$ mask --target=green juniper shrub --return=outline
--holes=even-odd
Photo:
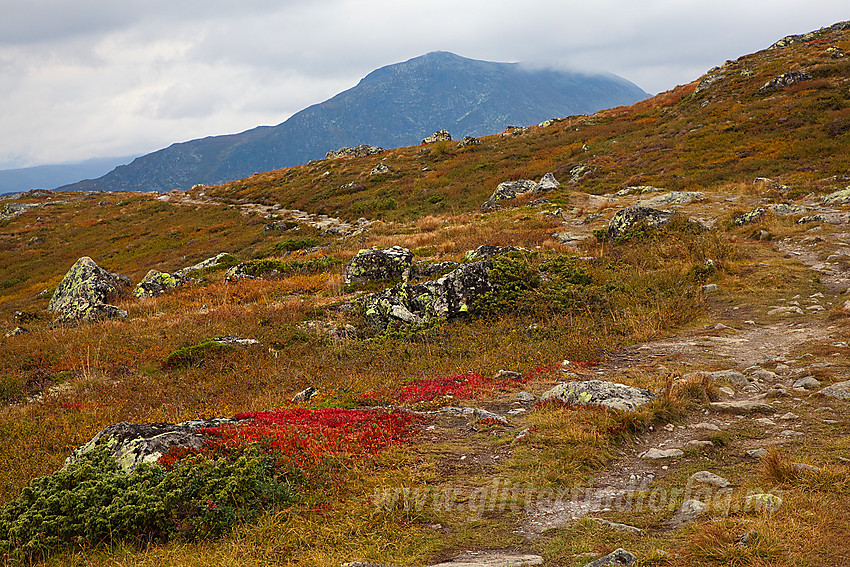
[[[232,350],[234,347],[230,345],[220,343],[212,339],[207,339],[196,345],[186,346],[175,351],[168,355],[162,365],[164,368],[171,369],[194,366],[198,366],[209,357]]]
[[[581,261],[577,257],[565,255],[546,260],[538,264],[537,255],[519,252],[511,252],[492,259],[491,280],[496,289],[483,295],[475,302],[474,309],[485,315],[495,315],[507,311],[526,312],[563,312],[578,306],[594,305],[600,300],[599,291]]]
[[[191,540],[221,536],[229,531],[236,522],[252,517],[263,507],[295,502],[293,482],[277,472],[273,457],[249,447],[240,453],[223,454],[213,457],[196,454],[175,462],[167,469],[157,464],[143,464],[131,473],[121,470],[105,446],[83,455],[79,462],[45,477],[34,480],[17,499],[0,509],[0,549],[15,561],[32,562],[41,560],[62,549],[122,541],[141,543],[166,541],[175,537]]]

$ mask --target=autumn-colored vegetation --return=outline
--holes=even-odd
[[[481,144],[459,149],[453,144],[399,148],[372,157],[323,160],[226,184],[162,196],[144,193],[22,195],[11,200],[40,206],[0,222],[0,318],[4,329],[24,326],[30,333],[0,339],[0,502],[12,502],[33,479],[58,471],[69,453],[107,425],[120,421],[183,421],[232,415],[248,421],[209,430],[212,441],[203,452],[175,451],[162,458],[167,469],[233,451],[259,451],[273,478],[292,468],[308,473],[298,481],[298,506],[266,509],[216,542],[145,545],[117,538],[104,548],[93,541],[71,546],[47,561],[55,565],[269,564],[334,566],[353,559],[420,565],[460,549],[525,546],[515,531],[519,515],[440,514],[372,504],[375,489],[454,485],[479,490],[494,474],[551,488],[584,481],[638,432],[705,404],[714,386],[698,381],[673,381],[672,374],[688,371],[673,359],[622,380],[667,393],[645,412],[629,414],[547,405],[511,418],[511,429],[488,423],[447,425],[413,414],[447,405],[487,404],[506,412],[521,389],[539,393],[562,376],[558,369],[592,372],[590,361],[604,361],[621,347],[697,326],[708,310],[760,309],[788,290],[811,293],[822,289],[807,271],[771,250],[769,241],[802,232],[795,218],[767,214],[752,225],[735,226],[731,219],[765,200],[793,204],[849,183],[850,59],[827,55],[825,44],[850,52],[850,35],[835,32],[825,43],[800,43],[743,57],[712,72],[724,76],[697,92],[698,80],[634,105],[483,138]],[[417,261],[457,261],[480,244],[517,245],[529,251],[493,261],[500,291],[483,298],[474,317],[351,340],[304,326],[309,321],[360,326],[359,313],[342,306],[371,290],[344,285],[342,267],[361,247],[409,247]],[[224,267],[205,270],[196,280],[155,299],[118,298],[129,319],[58,328],[45,306],[69,265],[83,254],[137,282],[151,269],[170,272],[226,251],[256,279],[225,280]],[[700,557],[686,549],[704,549],[709,564],[803,564],[786,559],[814,519],[789,511],[785,545],[765,520],[752,521],[763,536],[752,552],[735,552],[733,543],[750,518],[736,518],[680,536],[678,556],[650,556],[661,535],[634,542],[646,549],[647,564],[700,565]],[[687,208],[687,215],[715,220],[713,231],[683,221],[661,230],[639,230],[617,243],[591,238],[564,245],[555,234],[600,231],[614,210],[638,199],[601,197],[634,185],[704,192],[706,199]],[[836,468],[817,476],[791,475],[785,459],[775,455],[763,477],[786,486],[794,503],[819,511],[847,509],[846,477]],[[613,536],[581,523],[534,543],[552,565],[574,564],[577,551],[609,547]],[[551,171],[563,185],[536,205],[528,195],[485,215],[478,210],[500,181],[539,177]],[[365,231],[342,237],[296,221],[283,232],[263,228],[284,214],[281,207],[374,222]],[[770,78],[793,69],[806,69],[814,79],[774,93],[758,92]],[[256,339],[257,345],[222,347],[209,339],[226,335]],[[291,397],[311,385],[320,396],[296,406]],[[669,510],[640,518],[650,527],[661,526]],[[386,175],[368,175],[379,159],[393,167]],[[719,282],[724,292],[709,298],[701,288]],[[517,371],[521,380],[495,379],[501,369]],[[484,466],[475,462],[484,453],[500,456]],[[843,447],[834,435],[823,446]]]

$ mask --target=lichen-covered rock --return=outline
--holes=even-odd
[[[585,405],[625,411],[634,410],[654,399],[655,395],[647,390],[621,384],[597,380],[579,381],[562,383],[542,394],[541,401],[554,400],[570,405]]]
[[[746,497],[744,505],[744,511],[769,512],[773,512],[777,510],[782,506],[783,500],[778,496],[768,493],[762,493],[758,494],[754,494]]]
[[[656,460],[674,458],[682,457],[685,453],[680,449],[673,448],[667,449],[652,448],[638,455],[639,458],[650,460]]]
[[[448,131],[444,129],[440,129],[431,135],[422,140],[422,144],[429,144],[438,142],[443,141],[452,141],[452,137]]]
[[[75,449],[65,462],[66,468],[79,460],[82,455],[100,446],[106,445],[122,470],[131,472],[141,464],[155,462],[172,447],[179,447],[197,449],[202,448],[205,437],[199,430],[218,426],[227,423],[236,423],[232,418],[197,420],[177,424],[165,423],[136,423],[120,422],[104,428],[87,443]]]
[[[658,207],[674,205],[684,205],[696,200],[700,200],[704,198],[704,193],[700,192],[677,191],[674,191],[653,197],[649,199],[637,201],[636,206],[653,208]]]
[[[810,210],[808,208],[801,205],[794,205],[782,203],[777,204],[769,204],[765,207],[780,216],[786,216],[800,214],[804,214]]]
[[[235,335],[225,335],[223,336],[216,337],[209,339],[209,340],[222,345],[233,346],[252,346],[261,344],[259,340],[243,338]]]
[[[278,221],[274,221],[265,225],[263,231],[265,233],[273,232],[277,232],[296,231],[301,229],[298,223],[293,221],[287,220],[280,220]]]
[[[694,94],[698,93],[705,90],[709,88],[716,82],[726,77],[726,73],[716,73],[707,75],[698,85],[694,92]]]
[[[250,263],[246,262],[241,262],[228,269],[225,273],[225,281],[231,282],[240,280],[241,279],[253,279],[256,277],[250,273],[251,269]]]
[[[487,259],[510,252],[517,251],[528,251],[522,247],[507,246],[483,245],[473,250],[465,252],[464,261],[469,262],[474,262]]]
[[[494,289],[489,277],[491,263],[487,260],[463,265],[448,274],[436,280],[414,285],[401,283],[380,293],[368,295],[361,299],[365,323],[368,327],[379,331],[387,328],[391,323],[412,324],[420,324],[439,319],[452,319],[473,311],[472,303],[480,296]]]
[[[112,274],[101,268],[89,257],[82,257],[71,267],[55,291],[48,305],[48,310],[58,314],[60,322],[92,321],[113,318],[127,318],[127,312],[107,303],[119,296],[125,289],[125,283]]]
[[[541,178],[540,182],[535,182],[531,180],[525,179],[503,182],[499,184],[489,199],[482,205],[481,210],[485,212],[495,210],[500,202],[515,199],[519,194],[530,193],[535,194],[550,191],[558,188],[560,184],[555,178],[552,173],[547,173]]]
[[[538,555],[526,554],[519,554],[515,552],[507,551],[466,551],[466,552],[445,562],[430,565],[429,567],[529,567],[543,564],[543,557]]]
[[[610,222],[607,231],[607,236],[608,240],[613,241],[635,226],[642,224],[655,228],[663,226],[669,223],[675,214],[674,212],[659,210],[647,207],[633,206],[621,210],[616,213]]]
[[[359,251],[350,261],[345,269],[345,283],[382,281],[405,280],[409,279],[413,256],[410,250],[397,246],[387,249],[380,249],[376,248]]]
[[[328,151],[324,159],[333,159],[343,157],[364,157],[377,154],[385,151],[383,148],[366,144],[360,144],[353,148],[347,147],[343,147],[336,150]]]
[[[133,295],[138,298],[147,298],[160,296],[170,289],[173,289],[183,284],[183,279],[174,275],[160,272],[156,270],[150,270],[142,280],[137,285]]]
[[[616,192],[614,196],[620,197],[629,195],[642,194],[653,192],[659,192],[663,190],[652,186],[629,186],[625,188]]]
[[[582,164],[574,167],[569,170],[570,178],[569,183],[574,184],[581,180],[584,177],[590,174],[593,170],[590,166]]]
[[[821,213],[800,218],[797,222],[799,224],[803,224],[811,222],[821,222],[835,225],[850,224],[850,213],[843,212],[841,213]]]
[[[392,170],[388,165],[380,161],[370,172],[371,176],[379,175],[388,173]]]
[[[688,480],[688,485],[697,484],[703,484],[713,486],[717,488],[727,488],[731,486],[731,483],[726,479],[709,471],[699,471],[691,475]]]
[[[766,214],[766,209],[762,207],[759,207],[749,212],[736,216],[733,220],[733,224],[736,226],[742,226],[760,221]]]
[[[821,203],[829,205],[845,204],[850,203],[850,187],[840,190],[834,192],[821,198]]]
[[[296,394],[292,399],[293,403],[305,402],[309,400],[318,395],[318,390],[311,386]]]
[[[469,146],[476,145],[482,143],[476,138],[468,135],[463,137],[461,141],[457,144],[457,148],[461,148]]]
[[[793,71],[791,72],[785,73],[773,78],[757,90],[760,92],[771,92],[783,89],[796,83],[812,79],[811,75],[803,71]]]

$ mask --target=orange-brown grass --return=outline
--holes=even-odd
[[[764,481],[790,488],[795,488],[810,491],[827,492],[839,494],[850,494],[850,470],[845,466],[819,466],[812,469],[805,467],[795,466],[791,458],[775,448],[770,448],[766,456],[761,459],[761,476]]]

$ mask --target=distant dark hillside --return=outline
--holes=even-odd
[[[649,95],[623,78],[608,74],[587,74],[527,68],[522,65],[471,60],[446,52],[434,52],[401,63],[381,68],[369,74],[356,86],[326,101],[299,112],[278,126],[256,128],[239,134],[210,137],[177,144],[142,157],[99,178],[69,185],[62,189],[114,190],[156,190],[187,189],[196,184],[216,184],[321,158],[330,150],[364,143],[388,148],[415,144],[438,129],[445,128],[456,138],[496,133],[511,125],[531,125],[553,117],[591,113],[603,109],[636,102]]]

